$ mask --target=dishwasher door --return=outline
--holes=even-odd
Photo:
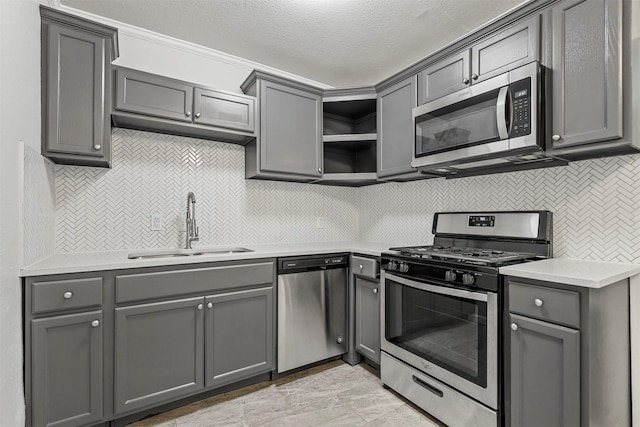
[[[347,268],[336,268],[284,274],[278,275],[278,360],[277,369],[279,373],[346,353],[347,349]]]

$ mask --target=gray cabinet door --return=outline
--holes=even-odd
[[[203,389],[204,319],[204,298],[200,297],[171,301],[145,304],[115,309],[115,362],[114,405],[115,413],[120,414],[166,402]]]
[[[318,95],[277,83],[268,81],[260,81],[259,101],[260,107],[260,119],[259,152],[260,172],[274,173],[292,177],[320,177],[322,173],[321,165],[322,153],[322,97]]]
[[[511,366],[510,405],[510,418],[512,426],[523,426],[567,427],[580,425],[580,331],[514,314],[510,314],[511,332],[510,362]]]
[[[377,106],[377,126],[378,134],[377,157],[377,172],[378,178],[383,178],[412,173],[419,174],[411,165],[414,149],[414,127],[412,111],[417,104],[417,77],[413,76],[382,91],[378,95]]]
[[[76,426],[93,424],[101,420],[103,415],[103,352],[102,311],[91,312],[38,319],[31,322],[32,333],[31,340],[32,366],[32,418],[34,426]]]
[[[194,123],[227,128],[249,132],[254,132],[254,106],[255,102],[253,97],[237,95],[211,90],[196,87],[194,93],[194,115],[193,119]]]
[[[442,60],[430,66],[418,74],[418,104],[420,105],[443,96],[464,88],[470,84],[470,51],[466,49],[460,52]]]
[[[206,297],[206,360],[205,364],[206,380],[206,387],[216,387],[270,371],[274,369],[274,342],[273,287],[264,288],[227,293]]]
[[[186,122],[192,122],[193,87],[182,82],[134,70],[118,68],[116,72],[116,82],[115,109],[119,110]]]
[[[531,62],[540,60],[541,45],[540,32],[540,16],[536,15],[526,21],[516,24],[498,33],[483,40],[472,47],[471,59],[471,83],[479,82],[490,78]]]
[[[552,126],[551,130],[553,149],[563,148],[593,142],[622,138],[622,81],[621,62],[622,54],[621,20],[622,7],[621,0],[564,0],[553,6],[552,11],[553,50],[552,59]]]
[[[356,324],[355,328],[356,350],[357,351],[368,358],[378,363],[380,362],[380,339],[381,335],[380,316],[379,282],[365,279],[357,276],[355,278],[355,312]]]
[[[89,159],[88,164],[101,163],[108,164],[110,160],[110,142],[111,132],[108,107],[110,103],[107,98],[109,76],[106,72],[107,65],[110,61],[110,54],[107,49],[105,38],[79,30],[50,23],[42,28],[47,33],[43,39],[43,83],[44,87],[43,94],[43,155],[50,157],[59,162],[66,163],[64,159],[79,159],[74,163],[83,164],[82,159]]]

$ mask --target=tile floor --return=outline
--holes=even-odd
[[[273,381],[259,384],[197,402],[171,411],[156,415],[130,425],[130,427],[150,427],[267,426],[412,426],[441,427],[438,422],[430,418],[421,410],[391,391],[383,388],[377,371],[363,364],[351,366],[341,361],[336,361]]]

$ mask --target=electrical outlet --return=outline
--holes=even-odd
[[[164,229],[163,224],[163,219],[160,213],[154,213],[151,217],[151,230],[156,231],[160,231]]]
[[[186,232],[186,214],[179,214],[177,217],[177,228],[179,232]]]
[[[319,229],[323,229],[324,227],[324,217],[317,217],[316,222],[316,227]]]

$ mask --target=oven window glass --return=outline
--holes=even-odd
[[[423,290],[403,285],[388,279],[385,282],[385,337],[387,341],[394,344],[455,374],[483,387],[487,386],[487,303]]]
[[[499,89],[497,89],[423,115],[416,118],[416,142],[415,153],[417,157],[449,151],[466,147],[500,140],[497,123],[497,100]]]

